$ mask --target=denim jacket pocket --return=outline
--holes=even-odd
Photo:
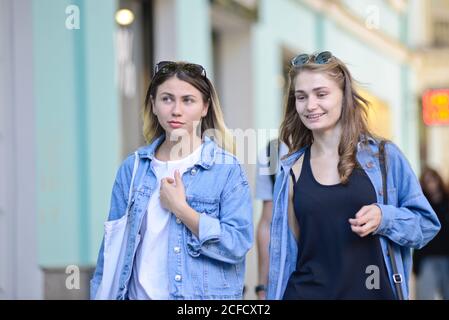
[[[204,286],[207,295],[217,297],[222,296],[235,297],[241,295],[243,291],[243,280],[244,275],[242,271],[244,270],[244,264],[231,264],[225,263],[205,257],[208,261],[205,264]]]
[[[187,201],[190,207],[196,211],[201,214],[206,214],[213,217],[218,217],[219,215],[219,199],[212,199],[196,197],[191,197],[187,196]]]
[[[196,197],[189,197],[188,195],[187,200],[189,206],[200,214],[205,214],[214,218],[218,219],[219,215],[219,200]],[[193,257],[198,257],[200,254],[200,250],[202,245],[199,240],[197,236],[192,233],[189,229],[185,227],[184,230],[185,241],[187,252]]]
[[[222,262],[204,257],[208,260],[205,264],[204,283],[208,291],[207,294],[223,294],[222,290],[230,287],[231,285],[230,281],[232,277],[231,276],[228,271],[228,268],[226,268],[226,271]],[[230,265],[233,269],[234,265]]]

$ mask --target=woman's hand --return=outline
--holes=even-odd
[[[180,212],[184,211],[188,205],[186,201],[185,190],[180,174],[178,170],[175,171],[174,179],[169,177],[161,179],[160,195],[160,199],[162,206],[171,212],[178,216]]]
[[[382,218],[382,214],[381,210],[378,206],[373,204],[374,205],[363,206],[356,214],[354,219],[349,219],[351,226],[352,231],[357,234],[361,237],[365,237],[375,231],[379,227]]]
[[[160,197],[160,201],[162,206],[171,212],[185,224],[191,231],[195,236],[199,237],[199,213],[190,207],[186,201],[185,190],[180,174],[176,169],[174,179],[168,177],[161,180]]]

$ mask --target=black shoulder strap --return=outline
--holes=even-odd
[[[293,168],[290,169],[290,174],[293,181],[293,185],[295,184],[297,180],[296,181],[296,177],[294,173]]]
[[[388,254],[389,255],[393,271],[393,280],[395,285],[397,296],[399,300],[404,300],[404,297],[401,284],[403,280],[401,275],[398,271],[397,265],[394,256],[392,245],[390,240],[387,240]],[[382,140],[379,144],[379,159],[382,178],[383,202],[386,206],[388,203],[387,180],[386,160],[385,153],[385,147],[386,141]]]
[[[267,143],[266,154],[268,159],[268,163],[270,172],[270,179],[273,187],[274,187],[276,176],[278,166],[279,158],[279,148],[280,144],[278,139],[273,139],[271,140],[270,140],[268,144]]]

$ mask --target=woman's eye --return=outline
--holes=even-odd
[[[326,92],[320,92],[319,94],[318,92],[318,97],[322,98],[328,95],[327,94]]]
[[[194,100],[190,98],[188,98],[184,100],[185,103],[190,104],[194,102]]]
[[[305,98],[305,96],[301,96],[303,95],[299,96],[296,96],[296,99],[299,101],[303,101]]]
[[[165,102],[171,102],[172,100],[172,98],[168,96],[164,96],[166,97],[162,97],[162,101]]]

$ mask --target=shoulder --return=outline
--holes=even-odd
[[[366,151],[370,152],[372,156],[377,156],[381,150],[380,149],[381,144],[384,143],[384,148],[385,156],[389,159],[394,159],[401,158],[405,159],[404,155],[398,146],[393,142],[389,140],[383,139],[377,139],[371,138],[364,141],[359,141],[359,147],[357,148],[357,152],[362,152]]]
[[[394,143],[388,140],[385,144],[385,152],[387,160],[388,161],[393,164],[401,164],[399,165],[405,164],[409,165],[407,158],[399,147],[399,146]]]
[[[127,170],[131,169],[132,170],[134,166],[134,164],[136,160],[136,155],[138,159],[140,156],[137,149],[137,151],[133,152],[128,154],[123,161],[121,166],[124,168],[128,169]]]
[[[228,151],[216,145],[215,150],[215,164],[222,165],[222,164],[226,165],[230,167],[235,167],[237,168],[241,166],[241,165],[238,159],[235,155]]]
[[[379,158],[381,150],[380,146],[382,141],[384,144],[384,154],[386,162],[386,166],[388,171],[392,171],[394,173],[398,173],[397,178],[400,179],[401,174],[408,173],[412,171],[411,166],[408,160],[404,154],[401,150],[398,145],[389,140],[383,139],[370,139],[359,143],[358,147],[357,152],[359,159],[362,163],[377,162]]]
[[[218,146],[216,146],[215,159],[215,166],[216,170],[225,171],[224,174],[227,172],[230,178],[239,178],[240,181],[247,183],[247,177],[244,169],[242,165],[238,159],[235,155],[229,152]]]
[[[394,156],[396,157],[400,156],[405,157],[399,146],[394,143],[390,141],[386,141],[385,146],[385,148],[387,152],[390,156]]]
[[[136,160],[136,154],[139,160],[140,157],[138,151],[139,149],[134,152],[128,154],[122,162],[118,169],[117,176],[120,180],[130,180],[132,176],[132,174]]]
[[[409,161],[398,145],[390,141],[386,141],[384,150],[386,162],[386,167],[388,171],[392,173],[394,178],[400,180],[404,179],[407,176],[415,175],[414,174],[412,167]],[[379,145],[375,145],[376,156],[380,152]]]

